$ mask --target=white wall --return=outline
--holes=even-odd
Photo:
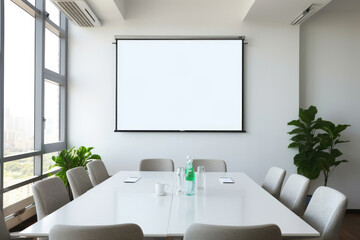
[[[279,166],[291,173],[296,172],[292,161],[295,151],[287,149],[289,141],[287,122],[297,117],[299,102],[299,28],[288,24],[240,23],[239,19],[217,18],[210,23],[205,21],[201,16],[191,15],[183,19],[178,15],[176,21],[163,9],[152,16],[145,11],[137,17],[129,17],[125,22],[119,21],[105,22],[103,27],[90,29],[77,27],[69,24],[68,132],[68,146],[95,146],[94,152],[101,155],[111,174],[121,170],[137,170],[141,158],[158,157],[172,158],[175,162],[175,167],[184,166],[187,154],[196,158],[215,158],[227,160],[229,171],[243,171],[260,184],[270,166]],[[115,101],[114,97],[115,85],[115,53],[114,36],[122,34],[143,35],[245,35],[248,44],[245,48],[245,127],[247,133],[114,133]]]
[[[359,157],[360,135],[360,113],[359,109],[360,101],[360,96],[359,92],[360,88],[360,30],[359,26],[360,20],[360,1],[356,0],[334,0],[318,13],[302,25],[300,30],[301,40],[300,48],[301,52],[300,89],[300,106],[306,108],[311,105],[317,106],[319,112],[319,116],[332,121],[338,124],[349,124],[352,126],[343,132],[343,139],[352,141],[339,147],[344,154],[344,159],[349,160],[349,163],[342,164],[335,170],[329,180],[328,185],[339,190],[349,197],[349,202],[348,209],[360,208],[360,189],[358,185],[360,182],[360,162]],[[323,176],[319,180],[312,184],[313,189],[323,182]]]

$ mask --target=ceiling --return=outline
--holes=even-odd
[[[102,23],[106,22],[119,20],[123,21],[135,19],[169,19],[169,17],[175,19],[182,19],[187,18],[191,19],[198,18],[214,21],[215,18],[228,19],[234,21],[261,21],[285,23],[290,23],[308,7],[313,3],[317,4],[316,12],[332,0],[100,0],[85,0],[99,18]]]
[[[316,7],[312,13],[314,13],[319,10],[330,2],[332,0],[255,0],[255,1],[251,8],[245,17],[244,21],[269,21],[283,23],[290,23],[297,17],[306,9],[311,5],[314,4]]]

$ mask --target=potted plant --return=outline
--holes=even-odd
[[[94,147],[86,147],[82,146],[77,149],[73,147],[67,150],[67,149],[62,150],[58,156],[52,156],[52,159],[55,163],[48,168],[60,167],[60,171],[55,174],[57,177],[61,178],[69,192],[69,194],[71,194],[66,173],[68,170],[77,167],[81,166],[87,169],[86,164],[92,160],[95,159],[101,160],[100,156],[96,154],[92,154],[91,151]]]
[[[343,124],[336,125],[333,123],[320,118],[314,119],[317,113],[317,109],[315,106],[311,106],[307,109],[300,108],[299,113],[299,119],[290,122],[287,124],[296,127],[289,134],[294,136],[289,140],[293,141],[287,146],[290,148],[298,148],[299,152],[294,156],[294,163],[297,167],[297,173],[303,175],[312,180],[317,179],[321,172],[324,174],[324,186],[327,185],[329,177],[336,167],[340,164],[348,161],[344,159],[338,160],[342,153],[337,147],[338,144],[348,142],[340,139],[340,133],[351,125]]]

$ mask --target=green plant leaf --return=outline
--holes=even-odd
[[[294,143],[290,143],[288,146],[288,148],[298,148],[302,146],[303,146],[303,144],[296,142],[292,142]]]
[[[349,140],[343,141],[345,140],[339,140],[337,139],[334,143],[334,145],[342,143],[351,142]]]
[[[293,136],[291,139],[292,141],[297,142],[305,141],[306,139],[306,135],[302,134],[300,134]]]
[[[348,162],[348,160],[339,160],[341,161],[336,161],[335,164],[335,166],[337,166],[342,163]]]
[[[305,128],[305,125],[303,124],[298,120],[294,120],[289,122],[288,121],[288,125],[295,126],[302,128]]]
[[[68,186],[68,182],[66,174],[66,171],[73,168],[81,166],[86,168],[86,164],[91,160],[89,159],[101,159],[101,157],[100,156],[96,154],[92,154],[91,151],[94,147],[89,147],[87,148],[83,146],[82,146],[77,149],[73,147],[69,149],[65,149],[60,152],[58,156],[52,156],[52,160],[55,163],[48,168],[59,167],[62,169],[55,175],[62,179],[66,187]]]
[[[101,157],[99,155],[95,154],[94,154],[89,158],[92,159],[101,160]]]
[[[292,135],[290,134],[304,133],[304,130],[300,128],[296,128],[291,131],[287,133],[289,134]]]
[[[334,129],[334,133],[336,136],[340,136],[338,135],[348,127],[351,126],[347,124],[341,125],[343,124],[341,124],[337,125]]]
[[[342,152],[338,149],[332,149],[330,153],[334,158],[334,159],[342,155]]]

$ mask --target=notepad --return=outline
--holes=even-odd
[[[230,184],[234,183],[234,182],[231,177],[220,177],[219,180],[221,183],[226,184]]]
[[[141,177],[129,177],[123,181],[125,182],[123,183],[134,183],[138,181]]]

